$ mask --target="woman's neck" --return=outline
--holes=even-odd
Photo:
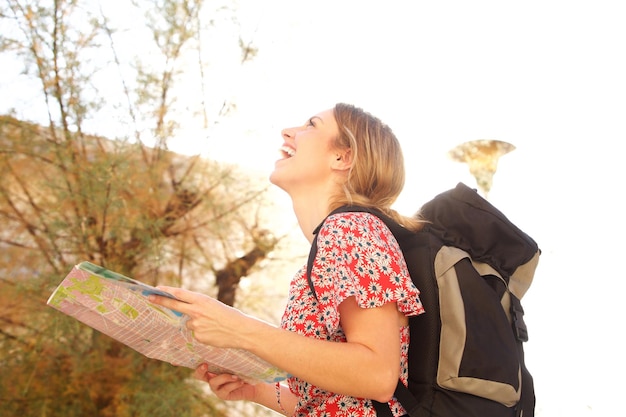
[[[296,199],[292,198],[293,209],[299,224],[301,230],[307,240],[311,243],[314,237],[313,232],[318,225],[323,221],[330,211],[327,197],[318,199],[310,198],[304,198]]]

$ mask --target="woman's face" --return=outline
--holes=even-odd
[[[300,191],[307,192],[315,192],[337,184],[332,181],[338,166],[338,159],[339,152],[331,146],[338,134],[338,127],[332,109],[321,112],[312,117],[302,126],[283,129],[282,134],[284,142],[280,149],[281,157],[275,164],[275,168],[270,177],[270,181],[292,195]]]

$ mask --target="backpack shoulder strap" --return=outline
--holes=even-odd
[[[317,295],[315,289],[314,284],[311,277],[312,269],[315,257],[317,253],[317,233],[321,227],[321,223],[314,231],[314,237],[309,253],[307,263],[306,276],[309,287],[312,293],[317,301]]]

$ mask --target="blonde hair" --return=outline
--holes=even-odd
[[[343,184],[343,194],[336,195],[331,202],[331,210],[344,205],[355,205],[379,210],[410,230],[419,230],[424,222],[418,216],[412,217],[402,216],[391,208],[404,187],[405,180],[404,159],[400,145],[391,128],[376,117],[358,107],[343,103],[339,103],[334,106],[333,112],[339,129],[339,134],[333,145],[338,149],[350,149],[352,163],[346,180]]]

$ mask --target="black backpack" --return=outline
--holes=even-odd
[[[418,289],[425,313],[409,319],[410,333],[408,390],[400,380],[394,395],[412,417],[534,417],[535,397],[532,377],[526,368],[522,343],[528,340],[520,300],[530,285],[538,262],[540,251],[535,241],[510,222],[501,212],[466,185],[459,183],[455,188],[439,195],[422,207],[420,213],[428,223],[420,232],[411,232],[377,210],[355,206],[344,206],[330,213],[364,211],[376,215],[388,226],[401,247],[412,279]],[[307,265],[307,279],[314,295],[315,291],[310,275],[318,244],[314,238]],[[391,417],[392,413],[388,405],[373,401],[378,417]]]

